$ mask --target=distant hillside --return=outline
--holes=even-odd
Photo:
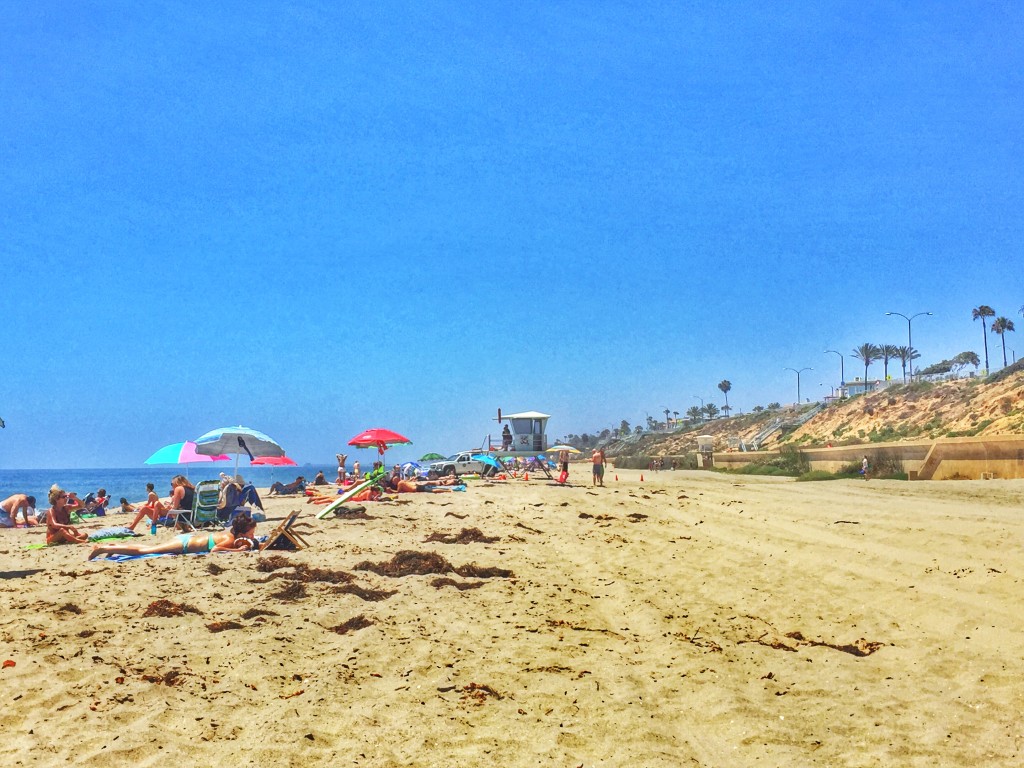
[[[985,379],[969,378],[891,386],[879,392],[847,399],[828,406],[795,429],[776,432],[764,441],[762,448],[771,449],[786,445],[804,446],[847,445],[962,436],[1024,434],[1024,360]],[[706,434],[715,437],[715,450],[727,450],[730,437],[749,441],[771,422],[780,417],[793,418],[813,407],[807,406],[796,411],[772,411],[714,420],[689,429],[669,433],[653,434],[613,442],[606,447],[609,456],[643,456],[680,455],[696,449],[696,436]]]

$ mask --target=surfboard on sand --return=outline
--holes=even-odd
[[[335,510],[359,493],[372,485],[376,478],[373,478],[356,484],[351,488],[346,491],[328,505],[318,512],[316,519],[324,519],[333,514]]]

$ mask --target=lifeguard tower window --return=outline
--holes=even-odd
[[[533,453],[543,452],[547,448],[545,430],[549,415],[536,412],[526,412],[517,414],[510,414],[508,418],[513,437],[512,450],[516,452]]]

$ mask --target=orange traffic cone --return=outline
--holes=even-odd
[[[644,477],[642,473],[640,476],[640,482],[644,482]]]
[[[524,479],[525,481],[529,481],[529,474],[527,471],[524,475]]]
[[[615,481],[618,481],[619,479],[616,473],[615,477]]]

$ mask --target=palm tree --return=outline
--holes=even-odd
[[[666,419],[666,430],[667,432],[670,428],[669,415],[671,413],[670,409],[664,407],[663,411],[665,415]]]
[[[994,309],[986,305],[980,305],[972,310],[972,320],[982,319],[982,322],[986,371],[989,371],[989,362],[987,344],[987,328],[985,318],[990,317],[994,317],[995,313]]]
[[[693,422],[703,421],[703,412],[700,406],[692,406],[687,410],[686,415],[689,419]]]
[[[1005,332],[1014,332],[1014,322],[1004,317],[997,317],[992,323],[992,329],[994,333],[1000,335],[1002,343],[1003,363],[1004,367],[1007,367],[1005,340]]]
[[[884,379],[888,381],[888,364],[891,359],[895,359],[899,357],[898,351],[899,347],[891,344],[884,344],[879,347],[884,368]]]
[[[720,391],[722,391],[725,397],[725,407],[723,410],[728,414],[729,410],[730,410],[728,402],[728,393],[731,389],[731,382],[727,380],[722,380],[717,386]]]
[[[675,411],[673,411],[673,414],[674,424],[675,422],[678,426],[678,422],[679,412]]]
[[[898,347],[895,355],[901,362],[904,383],[906,383],[907,369],[908,363],[912,360],[918,359],[920,355],[916,350],[911,347],[903,345]]]
[[[703,408],[704,413],[708,416],[709,419],[714,419],[719,412],[719,408],[713,403],[707,403]]]
[[[865,370],[864,380],[865,386],[865,392],[867,392],[868,368],[871,362],[881,359],[882,353],[879,346],[869,343],[865,343],[853,350],[853,357],[863,362]]]

